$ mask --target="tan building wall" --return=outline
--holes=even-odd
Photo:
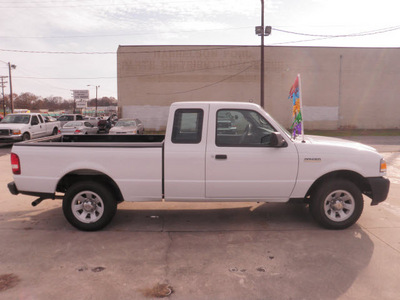
[[[347,128],[370,129],[389,129],[400,128],[400,108],[398,96],[400,92],[400,49],[374,48],[330,48],[308,47],[265,47],[265,110],[286,127],[290,126],[292,121],[291,103],[288,99],[289,90],[299,72],[301,76],[304,120],[306,129],[330,129]],[[161,129],[165,127],[168,114],[168,106],[175,101],[239,101],[260,103],[260,46],[120,46],[117,55],[118,91],[119,108],[122,117],[136,117],[142,119],[146,128]]]

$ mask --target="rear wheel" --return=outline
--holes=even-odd
[[[362,195],[358,187],[352,182],[345,180],[335,180],[323,183],[311,196],[310,211],[315,220],[324,227],[330,229],[344,229],[354,224],[359,218],[363,210],[363,200]]]
[[[52,135],[57,135],[58,133],[58,128],[54,128],[52,132]]]
[[[65,194],[63,202],[63,211],[66,218],[70,224],[79,229],[85,231],[93,231],[100,230],[110,223],[116,212],[117,208],[117,202],[110,191],[105,186],[93,181],[85,181],[83,182],[78,182],[70,187]]]

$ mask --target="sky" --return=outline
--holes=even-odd
[[[0,0],[0,76],[9,76],[8,62],[17,67],[12,70],[13,93],[19,94],[29,92],[42,97],[59,96],[65,99],[72,99],[71,90],[89,90],[90,98],[95,98],[95,86],[99,86],[98,97],[117,97],[117,63],[116,52],[119,45],[260,45],[260,37],[255,34],[255,26],[261,25],[261,0],[73,0],[69,1],[57,0]],[[400,7],[398,0],[334,0],[264,0],[264,10],[265,26],[272,26],[272,34],[264,39],[267,46],[373,47],[400,47],[400,20],[398,11]],[[9,86],[7,82],[4,93],[9,95]]]

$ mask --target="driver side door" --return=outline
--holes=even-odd
[[[282,147],[275,147],[269,146],[269,140],[271,133],[277,131],[259,112],[245,109],[217,109],[210,113],[210,119],[215,118],[215,141],[210,140],[207,147],[206,162],[206,197],[211,199],[242,200],[266,200],[276,202],[286,201],[290,196],[295,184],[298,166],[298,157],[296,148],[291,142]]]
[[[32,136],[31,138],[36,138],[44,136],[46,133],[46,129],[43,123],[41,123],[37,115],[32,115],[31,119],[30,128],[30,129]]]

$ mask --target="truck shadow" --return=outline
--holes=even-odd
[[[195,290],[197,299],[223,299],[227,290],[238,299],[335,299],[346,293],[353,284],[362,270],[369,265],[375,247],[368,234],[356,224],[347,230],[335,231],[322,229],[313,221],[305,205],[295,204],[265,204],[258,206],[250,204],[216,204],[211,209],[209,204],[143,204],[131,203],[121,205],[112,223],[101,231],[91,233],[78,231],[67,223],[58,204],[42,204],[43,208],[34,208],[23,211],[3,212],[0,219],[0,227],[3,240],[31,241],[31,252],[36,246],[35,255],[56,255],[65,265],[86,261],[109,268],[119,269],[129,265],[136,272],[120,273],[131,282],[155,275],[165,268],[162,277],[173,285],[177,299],[191,299]],[[23,248],[18,248],[15,242],[9,246],[10,259],[14,259]],[[89,247],[89,251],[82,251],[83,247]]]
[[[283,230],[306,228],[319,228],[314,222],[305,205],[288,203],[272,203],[257,205],[256,203],[245,204],[241,203],[237,205],[221,203],[214,204],[206,203],[196,203],[193,210],[190,204],[184,203],[163,203],[154,205],[154,208],[148,205],[143,205],[139,203],[126,203],[123,208],[119,207],[115,218],[105,230],[132,231],[147,231],[174,232],[197,231],[201,232],[230,231],[244,231]]]

